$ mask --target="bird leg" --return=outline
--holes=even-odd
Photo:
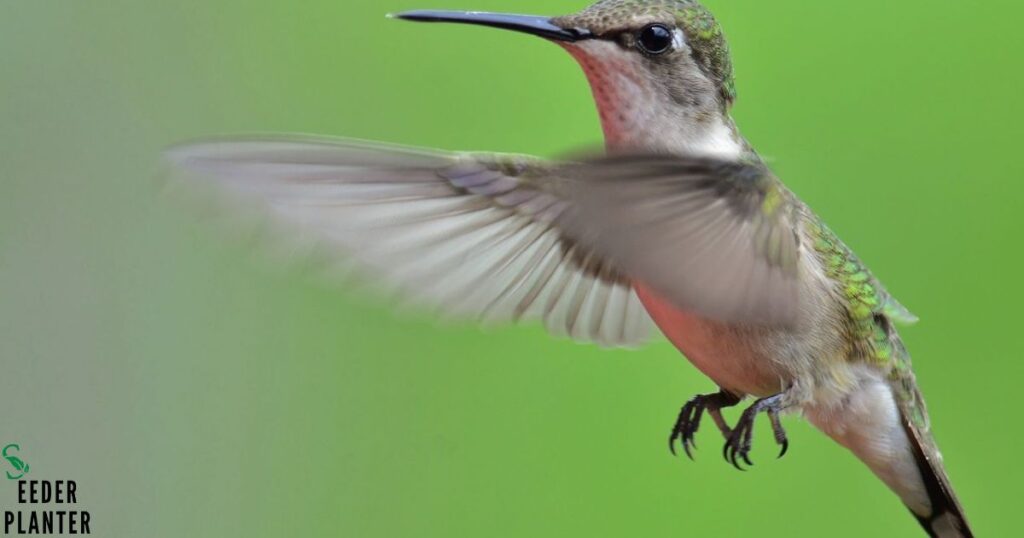
[[[788,439],[779,419],[779,414],[784,408],[783,402],[784,394],[780,394],[758,400],[743,412],[736,425],[729,436],[723,450],[723,456],[738,469],[744,470],[739,463],[740,459],[748,465],[753,465],[749,457],[754,424],[757,415],[762,412],[766,413],[770,420],[776,443],[781,446],[779,458],[786,454],[788,447]]]
[[[740,402],[740,398],[723,390],[715,394],[699,395],[691,399],[682,407],[669,439],[669,446],[672,453],[676,454],[675,445],[677,441],[682,445],[687,456],[692,460],[691,446],[697,448],[694,438],[699,427],[702,415],[706,412],[710,415],[725,438],[729,439],[732,432],[722,416],[720,409],[734,406]]]

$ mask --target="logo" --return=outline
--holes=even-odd
[[[87,510],[78,509],[80,487],[77,481],[69,479],[53,479],[38,475],[39,469],[32,479],[25,478],[29,471],[29,465],[20,456],[21,448],[18,444],[12,443],[0,448],[0,455],[13,470],[6,470],[6,475],[17,501],[17,509],[3,508],[3,536],[14,535],[87,535],[92,533],[92,514]]]
[[[6,475],[9,480],[18,480],[25,476],[29,471],[29,466],[25,461],[18,457],[10,454],[13,452],[20,452],[20,445],[12,443],[4,447],[0,453],[14,469],[14,473],[7,471]]]

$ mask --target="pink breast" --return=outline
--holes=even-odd
[[[721,323],[708,320],[674,306],[646,286],[634,283],[638,296],[653,320],[669,340],[703,373],[721,387],[740,395],[768,396],[781,391],[780,376],[772,367],[772,361],[755,350],[749,341],[738,337],[739,331],[731,330]]]

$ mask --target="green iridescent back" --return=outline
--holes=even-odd
[[[849,322],[848,327],[854,347],[851,359],[865,360],[890,368],[889,378],[896,392],[897,400],[907,413],[911,421],[920,428],[927,429],[927,414],[911,366],[911,358],[895,329],[894,323],[911,324],[918,321],[917,317],[891,296],[852,251],[826,226],[814,216],[805,222],[805,229],[813,240],[813,249],[819,255],[827,276],[837,282],[846,301]]]

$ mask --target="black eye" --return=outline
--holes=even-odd
[[[660,24],[651,24],[642,29],[637,37],[638,46],[646,53],[654,55],[662,54],[672,48],[673,42],[673,33],[667,26]]]

